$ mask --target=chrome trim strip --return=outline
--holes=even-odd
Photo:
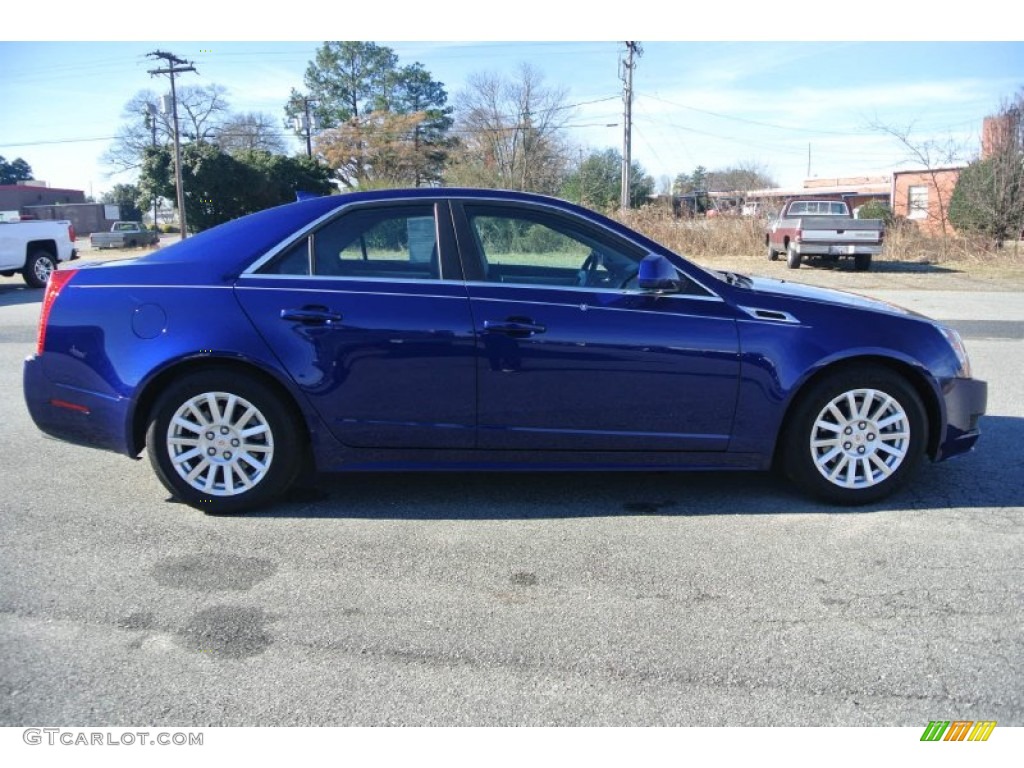
[[[435,299],[452,299],[465,302],[470,299],[465,295],[425,294],[411,292],[406,293],[375,291],[370,292],[364,291],[327,288],[321,289],[313,287],[307,290],[318,293],[347,294],[365,296],[374,296]],[[237,290],[252,291],[293,291],[297,289],[289,286],[276,287],[264,286],[237,286]]]
[[[466,281],[465,286],[471,287],[508,288],[538,290],[550,290],[623,295],[630,296],[638,296],[653,295],[639,290],[627,291],[620,288],[597,288],[577,286],[542,285],[526,283],[512,283],[481,281]],[[703,296],[686,294],[657,294],[658,298],[681,299],[724,303],[724,299],[716,295]]]
[[[661,317],[680,317],[695,316],[705,319],[735,322],[735,318],[723,316],[712,316],[670,313],[624,307],[612,307],[583,303],[575,303],[528,301],[513,299],[505,299],[470,296],[471,301],[498,303],[508,303],[525,304],[533,306],[556,307],[576,309],[582,311],[589,311],[593,310],[655,315]]]

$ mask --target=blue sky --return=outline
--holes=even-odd
[[[784,186],[798,185],[808,175],[821,178],[881,174],[912,165],[899,143],[869,126],[874,122],[910,129],[914,140],[957,141],[965,161],[977,152],[981,121],[1024,86],[1024,42],[847,41],[816,42],[813,30],[774,30],[803,41],[773,42],[760,26],[747,34],[743,27],[695,29],[689,25],[687,32],[703,32],[707,38],[677,42],[643,40],[644,53],[635,72],[633,156],[656,178],[690,171],[700,164],[711,170],[741,164],[760,166]],[[0,156],[23,157],[50,186],[77,188],[96,194],[131,176],[111,176],[99,159],[123,120],[121,112],[126,101],[139,90],[166,88],[166,78],[150,78],[147,52],[160,47],[194,62],[200,74],[182,76],[181,83],[224,85],[233,111],[264,111],[278,119],[291,87],[302,88],[302,76],[320,41],[287,41],[297,33],[308,34],[310,24],[294,19],[240,28],[208,13],[209,26],[176,29],[178,40],[133,42],[126,38],[145,27],[143,8],[134,4],[125,30],[89,30],[64,17],[52,36],[70,38],[61,42],[18,42],[18,31],[30,31],[17,20],[0,32],[0,76]],[[581,105],[572,113],[570,139],[582,149],[622,148],[622,107],[618,63],[622,43],[558,40],[558,25],[543,31],[554,40],[474,42],[473,27],[457,30],[436,22],[386,26],[377,19],[359,26],[325,24],[321,32],[373,40],[394,48],[402,63],[420,62],[455,95],[474,71],[512,74],[525,61],[542,72],[548,85],[566,88],[568,102]],[[394,41],[376,31],[425,37],[466,36],[461,42]],[[100,32],[123,38],[115,42],[80,42],[72,39]],[[509,23],[501,28],[510,34],[537,28]],[[617,30],[593,28],[581,31],[612,38]],[[196,40],[197,33],[219,31],[221,40]],[[715,39],[745,36],[753,39],[720,43]],[[478,29],[479,39],[494,31]],[[278,42],[255,42],[277,36]]]

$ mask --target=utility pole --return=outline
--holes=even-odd
[[[624,122],[623,157],[621,179],[621,194],[620,205],[621,209],[626,210],[630,207],[631,162],[631,120],[633,93],[633,71],[636,65],[634,57],[640,57],[643,52],[641,45],[635,41],[626,41],[626,60],[620,60],[620,76],[624,84],[623,98],[624,102]]]
[[[312,100],[308,97],[302,97],[304,115],[293,119],[293,125],[295,129],[304,133],[306,142],[307,154],[308,158],[312,156],[311,145],[311,132],[314,126],[314,122],[310,112],[310,104]]]
[[[157,144],[157,121],[156,117],[157,107],[153,104],[147,102],[144,117],[146,127],[151,130],[152,140],[152,146],[155,151]],[[158,214],[158,204],[159,196],[154,194],[153,199],[153,227],[156,232],[159,232]]]
[[[187,226],[182,175],[182,164],[176,94],[175,75],[184,72],[197,72],[192,64],[170,53],[158,50],[147,54],[147,56],[167,60],[167,67],[163,69],[149,70],[151,76],[166,74],[170,76],[173,130],[175,153],[176,186],[181,235],[183,241],[187,236]]]

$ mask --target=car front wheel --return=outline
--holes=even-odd
[[[295,478],[300,464],[301,449],[293,415],[270,388],[254,378],[223,371],[205,371],[188,375],[174,382],[156,402],[148,428],[146,442],[151,464],[160,480],[175,497],[196,508],[213,513],[230,513],[246,510],[269,502],[284,492]]]
[[[834,503],[854,505],[875,502],[895,491],[911,474],[924,452],[927,441],[927,419],[921,398],[910,383],[897,373],[881,368],[854,369],[846,368],[827,376],[814,384],[797,405],[783,444],[786,472],[796,483],[815,496]]]

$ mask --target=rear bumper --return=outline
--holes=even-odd
[[[968,452],[973,448],[980,434],[979,423],[981,417],[985,414],[987,403],[987,382],[971,379],[953,379],[946,387],[943,394],[946,413],[946,427],[934,459],[940,461]]]
[[[99,393],[71,385],[54,383],[46,374],[45,360],[34,355],[25,359],[23,374],[23,392],[30,415],[39,429],[50,436],[72,443],[132,455],[127,440],[127,427],[130,401],[126,398]]]
[[[877,255],[882,252],[882,246],[877,244],[849,243],[837,244],[833,243],[793,242],[794,249],[802,255],[838,256]]]

